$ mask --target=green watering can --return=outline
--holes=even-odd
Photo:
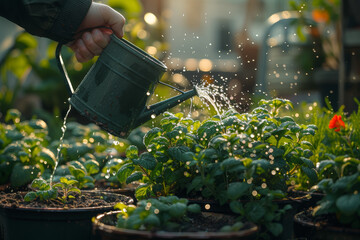
[[[126,40],[117,38],[115,35],[111,35],[111,39],[108,45],[103,51],[96,62],[91,68],[75,91],[74,91],[61,57],[61,44],[59,44],[56,50],[56,56],[59,68],[64,78],[71,96],[69,101],[72,106],[83,115],[90,119],[103,129],[113,135],[121,137],[127,137],[130,131],[154,117],[184,101],[196,95],[197,93],[195,88],[189,91],[184,92],[160,81],[161,77],[166,71],[166,66],[161,62]],[[173,88],[181,92],[181,94],[166,100],[147,106],[147,103],[158,82]]]

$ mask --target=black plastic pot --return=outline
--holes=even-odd
[[[178,240],[187,239],[209,239],[211,240],[236,239],[240,240],[255,239],[258,231],[258,227],[256,225],[249,223],[247,228],[243,230],[234,232],[172,232],[158,231],[154,232],[148,231],[143,231],[124,229],[119,228],[115,227],[113,223],[116,223],[117,214],[120,211],[114,211],[103,214],[96,217],[93,223],[93,229],[94,235],[96,239],[107,240],[133,240],[154,239],[152,240],[161,239],[174,239]],[[210,212],[205,214],[211,214]]]
[[[93,207],[73,209],[57,208],[27,208],[23,207],[19,208],[5,207],[0,207],[0,240],[20,240],[25,239],[48,240],[92,240],[92,218],[101,213],[112,210],[114,206],[108,206],[106,207]],[[128,196],[123,198],[132,201]]]
[[[296,214],[294,218],[295,230],[295,237],[299,239],[316,240],[356,240],[360,239],[360,229],[355,229],[338,226],[328,226],[319,224],[314,222],[306,216],[305,211],[303,211]]]

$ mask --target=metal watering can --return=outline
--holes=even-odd
[[[167,67],[161,62],[126,40],[117,38],[115,35],[111,35],[111,40],[84,78],[75,91],[74,91],[63,62],[61,55],[61,44],[59,44],[56,50],[56,56],[59,68],[63,76],[68,88],[71,97],[69,101],[72,106],[83,115],[93,121],[104,130],[116,136],[123,137],[127,137],[130,131],[144,123],[159,114],[196,95],[197,93],[195,88],[189,91],[184,92],[160,81],[161,77],[166,71]],[[147,106],[147,103],[157,84],[160,83],[173,88],[181,92],[181,94],[166,100]]]

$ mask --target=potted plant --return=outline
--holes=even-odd
[[[48,239],[50,235],[52,239],[89,239],[91,235],[91,218],[98,214],[112,209],[116,202],[121,201],[129,202],[131,198],[122,195],[98,191],[80,191],[79,189],[90,189],[94,187],[94,180],[93,175],[99,172],[101,160],[108,160],[101,154],[107,149],[106,135],[102,136],[99,131],[87,127],[77,128],[89,133],[89,141],[96,141],[100,143],[94,146],[86,144],[87,139],[84,137],[79,140],[66,141],[65,148],[59,148],[59,158],[55,157],[58,146],[58,142],[51,141],[48,135],[46,122],[39,120],[21,121],[19,110],[10,110],[5,117],[6,123],[0,125],[0,168],[1,184],[5,184],[5,188],[1,190],[0,209],[0,239],[23,239],[28,237]],[[54,173],[65,172],[64,176],[52,177],[57,160],[60,167]],[[32,182],[30,188],[35,188],[36,191],[27,193],[28,185]],[[36,178],[42,176],[41,180]],[[104,137],[102,142],[100,137]]]
[[[190,118],[184,118],[181,113],[174,114],[165,113],[159,127],[152,128],[144,137],[144,143],[148,150],[139,155],[136,147],[131,146],[127,149],[125,163],[119,170],[117,174],[119,181],[129,183],[136,181],[143,183],[135,190],[136,199],[144,199],[151,197],[166,196],[172,194],[194,200],[205,200],[209,202],[202,204],[204,210],[212,210],[217,204],[223,210],[231,210],[262,226],[262,232],[278,237],[284,228],[280,222],[280,216],[290,208],[285,204],[279,204],[274,200],[286,198],[288,186],[295,185],[296,175],[303,175],[307,180],[308,186],[317,182],[315,166],[309,158],[312,154],[310,142],[306,141],[307,137],[315,134],[316,126],[312,125],[298,125],[292,117],[280,115],[281,109],[292,107],[291,102],[283,99],[274,99],[268,101],[262,100],[259,107],[254,109],[251,113],[240,114],[231,110],[220,116],[215,116],[202,122],[196,121]],[[287,203],[292,202],[288,196]]]
[[[360,130],[358,126],[358,122],[360,118],[360,111],[354,112],[348,117],[343,113],[341,108],[338,113],[334,114],[332,110],[321,114],[323,119],[317,124],[321,135],[315,138],[317,147],[315,154],[316,158],[318,175],[321,180],[313,189],[324,193],[323,197],[314,208],[310,208],[297,214],[295,218],[296,228],[296,234],[300,237],[312,235],[313,239],[335,239],[340,236],[344,239],[354,239],[358,237],[360,227],[359,202],[359,172],[360,168],[359,151]]]
[[[100,239],[108,240],[113,239],[209,239],[250,239],[254,238],[257,231],[257,226],[239,221],[235,216],[215,214],[201,213],[200,205],[194,204],[188,204],[188,200],[174,196],[168,196],[155,199],[140,200],[136,206],[119,203],[114,207],[121,210],[99,215],[94,221],[94,231]]]

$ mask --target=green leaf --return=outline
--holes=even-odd
[[[248,190],[250,185],[244,182],[232,182],[234,183],[230,183],[228,188],[227,193],[228,198],[232,200],[236,200],[238,199],[245,194]]]
[[[159,217],[156,214],[152,213],[148,215],[144,220],[144,224],[148,226],[146,227],[159,227],[161,224]],[[151,230],[151,229],[152,228],[148,229]]]
[[[68,167],[71,174],[72,175],[77,179],[81,179],[85,177],[86,174],[84,173],[86,172],[81,169],[75,167],[71,165],[68,166]]]
[[[135,193],[135,195],[136,199],[141,200],[141,199],[145,199],[149,197],[151,190],[151,186],[148,184],[143,184],[145,185],[140,185],[140,186],[136,188]]]
[[[32,180],[36,178],[41,171],[38,165],[31,166],[25,165],[20,164],[22,163],[17,163],[14,167],[10,177],[11,185],[14,187],[20,187],[32,182]]]
[[[25,195],[24,200],[25,201],[30,202],[35,200],[37,197],[37,196],[36,192],[29,192]]]
[[[93,160],[89,160],[84,163],[84,167],[85,167],[88,174],[91,175],[98,173],[100,169],[99,167],[99,163],[97,161]]]
[[[313,162],[309,159],[302,157],[300,157],[300,160],[309,168],[315,168],[315,166]]]
[[[200,213],[201,211],[201,207],[197,204],[190,204],[187,206],[187,210],[192,213]]]
[[[184,159],[184,154],[185,152],[189,152],[191,150],[188,147],[184,146],[178,146],[176,147],[172,147],[167,150],[167,152],[170,156],[173,159],[179,161],[183,161]],[[186,160],[185,161],[186,163]]]
[[[39,155],[39,158],[43,164],[52,166],[53,167],[54,167],[56,163],[56,159],[55,154],[51,151],[49,149],[43,148]]]
[[[152,154],[148,152],[145,152],[141,154],[139,159],[133,159],[134,164],[136,164],[146,169],[150,170],[154,170],[157,164],[157,162],[153,155]]]
[[[132,183],[132,182],[140,180],[143,178],[143,173],[139,171],[137,171],[133,173],[126,179],[126,184]]]
[[[231,201],[230,204],[230,208],[234,213],[238,214],[242,214],[244,213],[244,209],[242,203],[238,201]]]
[[[134,145],[130,145],[126,150],[126,157],[130,159],[134,159],[138,157],[138,148]]]
[[[178,202],[170,206],[169,213],[172,217],[179,218],[185,215],[187,208],[186,204]]]
[[[356,194],[350,194],[344,195],[340,197],[336,200],[336,205],[341,212],[342,213],[348,216],[350,216],[356,213],[360,207],[360,194],[358,193]]]
[[[126,163],[128,164],[124,164],[118,171],[116,175],[117,178],[120,183],[122,183],[126,182],[126,180],[132,173],[135,168],[134,167],[132,163]]]
[[[154,138],[161,136],[162,132],[162,130],[160,128],[156,127],[151,129],[145,134],[143,141],[145,146],[148,146]]]
[[[316,183],[318,179],[317,174],[317,173],[314,169],[303,166],[301,166],[301,170],[307,175],[310,180],[310,181],[312,184]]]
[[[268,230],[276,237],[280,235],[283,231],[283,227],[282,224],[273,222],[269,222],[271,223],[267,223],[266,226],[267,230]]]

